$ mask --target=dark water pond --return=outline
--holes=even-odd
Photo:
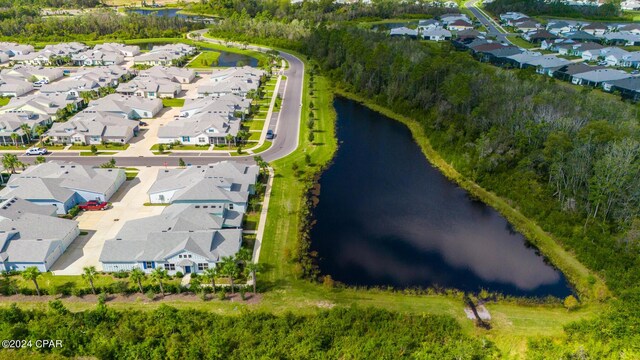
[[[127,12],[134,13],[142,15],[163,16],[168,17],[177,17],[194,21],[201,22],[214,22],[215,18],[200,16],[196,15],[184,14],[178,12],[182,9],[174,8],[167,8],[165,9],[150,10],[146,9],[135,9],[127,10]]]
[[[535,249],[527,246],[526,240],[495,210],[469,197],[468,193],[447,179],[427,161],[406,126],[349,100],[337,97],[334,104],[338,115],[337,130],[340,146],[333,163],[320,178],[321,191],[318,205],[314,210],[315,224],[311,230],[312,249],[318,252],[321,272],[349,285],[412,287],[437,286],[475,292],[484,289],[517,296],[568,296],[571,290],[563,274],[545,262]]]

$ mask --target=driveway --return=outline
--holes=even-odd
[[[77,275],[82,273],[84,266],[94,266],[100,271],[102,267],[98,260],[105,241],[114,237],[126,221],[160,214],[164,208],[163,206],[143,206],[148,201],[147,192],[157,177],[158,168],[144,168],[140,169],[137,177],[130,181],[126,181],[116,194],[112,198],[113,207],[104,211],[95,211],[83,212],[77,218],[81,231],[88,231],[87,235],[80,236],[75,240],[51,268],[55,275]]]
[[[176,107],[168,107],[170,108],[165,108],[153,119],[143,119],[149,125],[145,127],[141,127],[141,133],[130,141],[130,146],[125,150],[113,155],[114,158],[124,157],[154,156],[150,149],[155,144],[158,142],[158,129],[173,120],[175,116],[180,114],[180,108]]]

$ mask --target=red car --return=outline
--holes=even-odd
[[[92,201],[91,201],[78,205],[81,210],[89,211],[106,210],[108,203],[106,202]]]

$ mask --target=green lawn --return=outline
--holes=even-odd
[[[195,145],[172,145],[170,150],[168,144],[163,144],[165,149],[165,153],[169,150],[179,151],[180,150],[198,150],[203,151],[208,149],[210,145],[208,144],[203,146]],[[151,147],[152,152],[153,151],[157,151],[159,148],[160,144],[156,144]]]
[[[218,59],[220,56],[220,52],[210,51],[203,51],[194,59],[186,66],[189,68],[208,68],[212,66],[216,66]]]
[[[99,145],[95,145],[98,150],[108,150],[112,151],[119,150],[126,150],[129,146],[129,144],[108,144],[104,145],[100,144]],[[72,145],[69,150],[91,150],[91,145]]]
[[[162,100],[164,108],[165,107],[180,107],[184,106],[185,100],[186,99],[170,98],[163,98]]]
[[[252,120],[248,121],[245,121],[241,124],[249,130],[262,130],[264,126],[265,120]]]
[[[529,42],[518,36],[512,35],[510,35],[506,37],[510,41],[515,45],[522,48],[529,49],[537,47],[536,45]]]
[[[261,133],[262,132],[251,132],[250,134],[249,141],[258,141],[260,139]]]
[[[268,140],[265,140],[263,144],[259,147],[257,149],[253,150],[254,154],[257,154],[266,150],[272,145],[272,142]]]
[[[10,98],[8,97],[0,97],[0,106],[4,106],[8,104],[10,100]]]

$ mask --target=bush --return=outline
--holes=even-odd
[[[151,289],[149,289],[145,294],[145,295],[148,299],[153,300],[155,299],[155,292]]]
[[[579,302],[578,301],[573,295],[570,295],[566,297],[563,304],[564,304],[565,308],[570,311],[574,310],[579,306]]]
[[[177,278],[181,278],[185,275],[181,272],[179,271],[175,273],[175,277]]]
[[[124,279],[129,277],[129,272],[127,271],[122,270],[117,272],[116,272],[112,274],[113,276],[114,277],[120,279]]]
[[[218,293],[218,299],[222,301],[225,300],[226,300],[226,289],[221,289]]]
[[[104,293],[100,293],[97,298],[98,304],[99,305],[103,305],[105,304],[107,299],[107,295]]]
[[[72,218],[76,217],[79,213],[81,211],[79,207],[76,205],[68,211],[68,215]]]
[[[116,281],[110,285],[109,290],[110,293],[119,294],[125,294],[127,293],[129,289],[128,282],[126,281]]]

